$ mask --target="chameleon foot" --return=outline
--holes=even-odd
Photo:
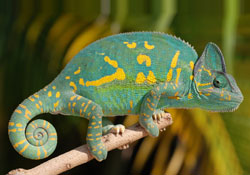
[[[166,117],[166,113],[163,111],[159,109],[155,110],[152,116],[154,121],[155,119],[157,122],[161,120],[161,117],[162,119],[165,115]]]
[[[125,126],[120,124],[116,125],[110,130],[110,133],[114,133],[116,135],[121,134],[122,135],[125,131]]]
[[[126,144],[120,147],[117,148],[120,150],[128,149],[129,148],[129,144]]]
[[[103,143],[101,142],[99,143],[95,146],[92,146],[90,147],[90,151],[95,159],[99,161],[105,160],[107,157],[107,151]]]

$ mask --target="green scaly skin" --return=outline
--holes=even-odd
[[[29,123],[35,116],[41,113],[58,113],[77,116],[87,118],[89,122],[87,133],[87,143],[91,152],[96,159],[100,161],[106,159],[107,155],[106,149],[101,141],[101,136],[109,131],[114,126],[109,123],[103,126],[102,122],[103,116],[138,114],[140,123],[151,135],[156,137],[159,133],[158,129],[152,119],[152,114],[160,109],[167,108],[200,108],[212,111],[233,111],[239,106],[243,99],[243,96],[238,87],[233,77],[227,74],[223,56],[219,48],[214,43],[208,43],[202,55],[198,57],[194,49],[187,43],[175,37],[161,33],[147,32],[137,32],[116,35],[105,38],[95,42],[82,50],[73,58],[53,82],[21,103],[14,112],[9,123],[9,138],[15,150],[25,157],[32,159],[41,159],[50,155],[54,150],[56,146],[56,133],[54,128],[48,122],[41,120],[36,120]]]

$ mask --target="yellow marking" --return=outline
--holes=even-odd
[[[25,106],[21,104],[19,106],[24,109],[26,109],[26,106]]]
[[[178,86],[178,83],[181,71],[181,68],[177,68],[176,71],[177,72],[176,79],[176,86]]]
[[[83,102],[81,106],[84,107],[85,103]]]
[[[193,80],[194,76],[192,74],[190,77],[190,80]]]
[[[16,110],[14,111],[20,114],[23,112],[20,110]]]
[[[102,133],[97,133],[96,136],[100,136],[101,134]]]
[[[87,136],[94,136],[92,134],[88,134]]]
[[[66,76],[65,79],[70,79],[70,76]]]
[[[228,95],[228,100],[231,101],[231,95]]]
[[[151,101],[148,97],[147,100],[148,102],[152,102]]]
[[[25,138],[24,140],[22,140],[12,146],[15,148],[16,148],[20,145],[24,143],[26,140]]]
[[[208,93],[203,95],[207,96],[210,96],[212,94]]]
[[[197,83],[198,86],[207,86],[213,84],[211,83],[205,83],[203,84]]]
[[[92,119],[95,119],[95,116],[92,116]]]
[[[69,101],[68,105],[68,109],[71,110],[71,103]]]
[[[107,56],[105,56],[104,59],[105,62],[109,63],[112,67],[117,68],[118,66],[118,65],[117,61],[113,60],[112,60]]]
[[[141,54],[137,56],[137,61],[140,65],[141,64],[145,61],[146,62],[146,66],[148,67],[151,66],[151,60],[149,56],[142,54]]]
[[[146,79],[144,74],[142,73],[144,72],[139,72],[137,75],[136,79],[136,83],[140,84],[143,83]]]
[[[97,129],[101,126],[98,125],[93,128]]]
[[[92,127],[93,126],[88,126],[88,129],[91,129]]]
[[[54,108],[58,107],[59,103],[59,102],[58,100],[55,104],[54,102]]]
[[[72,105],[74,107],[75,107],[76,103],[75,101]]]
[[[75,75],[80,73],[81,70],[80,69],[82,68],[78,67],[78,70],[74,72]]]
[[[100,85],[114,81],[115,79],[120,80],[124,80],[125,78],[125,74],[123,69],[121,68],[117,68],[116,72],[114,74],[103,77],[98,80],[91,81],[87,81],[86,84],[86,86],[100,86]]]
[[[154,109],[147,103],[148,108],[152,111],[154,111]]]
[[[45,88],[42,90],[47,91],[47,89]]]
[[[24,149],[20,150],[19,154],[21,154],[28,148],[29,144],[28,143],[22,148]]]
[[[150,45],[149,46],[148,41],[144,41],[144,47],[149,50],[156,48],[155,47],[154,45]]]
[[[89,138],[86,139],[92,141],[95,139]]]
[[[77,100],[79,100],[83,97],[79,96],[78,95]]]
[[[50,123],[48,123],[47,128],[47,130],[50,126]]]
[[[220,101],[224,101],[224,99],[222,98],[220,98]]]
[[[177,91],[174,96],[176,96],[180,93],[178,91]]]
[[[150,84],[154,84],[156,81],[156,79],[153,72],[151,71],[149,71],[149,73],[147,77],[147,82]]]
[[[29,101],[30,99],[33,103],[35,100],[31,97],[29,97]]]
[[[26,129],[20,128],[18,128],[18,131],[24,131]]]
[[[96,106],[94,105],[91,110],[95,110]]]
[[[72,101],[77,97],[75,96],[73,96],[69,99]]]
[[[199,94],[202,95],[202,92],[200,90]]]
[[[87,106],[91,103],[90,99],[84,109],[84,112],[86,112],[86,109],[89,107]]]
[[[34,133],[27,132],[26,135],[32,135]]]
[[[100,140],[102,138],[96,138],[96,140]],[[100,148],[102,148],[101,146]]]
[[[57,139],[55,138],[50,138],[49,140],[55,141]]]
[[[77,88],[74,82],[70,82],[70,84],[69,85],[73,87],[73,91],[76,92]]]
[[[105,53],[97,53],[100,55],[105,55]]]
[[[24,115],[28,120],[32,120],[31,119],[28,115],[31,115],[31,113],[27,108],[25,111],[25,115]]]
[[[89,116],[90,116],[91,112],[90,112],[86,115]]]
[[[14,126],[14,122],[9,122],[9,126]]]
[[[36,146],[38,146],[39,142],[37,140],[36,142]]]
[[[17,123],[16,126],[18,127],[22,127],[22,124],[21,123]]]
[[[167,82],[171,81],[172,80],[172,76],[173,70],[171,67],[167,75]]]
[[[54,86],[51,88],[55,90],[56,88],[56,86]]]
[[[181,98],[177,96],[169,96],[168,99],[172,99],[179,100]]]
[[[191,93],[188,94],[188,99],[192,99],[193,97]]]
[[[128,48],[136,48],[136,44],[137,43],[133,42],[131,44],[127,42],[122,42],[127,45]]]
[[[43,157],[47,157],[47,152],[42,145],[42,148],[44,152],[45,156]]]
[[[133,100],[130,100],[129,104],[130,102],[130,107],[132,110],[133,106]]]
[[[40,141],[40,145],[43,145],[43,141],[41,139]]]
[[[92,122],[91,125],[96,125],[96,122]]]
[[[34,94],[35,97],[38,98],[39,98],[39,95],[38,94]]]
[[[54,133],[51,133],[48,135],[52,136],[56,136],[58,134]]]
[[[99,151],[98,154],[102,154],[102,151]]]
[[[36,108],[39,109],[40,109],[40,107],[37,103],[36,105]]]
[[[79,80],[79,84],[83,86],[85,85],[84,82],[83,78],[80,78]]]
[[[46,121],[44,119],[43,126],[44,128],[46,124]]]
[[[9,129],[8,132],[16,132],[16,129]]]
[[[209,72],[207,73],[211,76],[212,75],[210,70],[207,69],[203,67],[203,70],[207,72]]]
[[[100,124],[103,122],[101,121],[97,122]]]
[[[40,100],[39,102],[40,106],[42,106],[42,102]]]
[[[60,97],[60,93],[59,90],[56,94],[56,98],[59,98]]]
[[[180,53],[179,49],[175,54],[172,60],[171,64],[171,68],[175,68],[177,64],[178,58],[180,54]]]
[[[190,61],[189,65],[190,63],[190,67],[193,71],[194,67],[194,63],[195,62],[191,61]]]
[[[38,148],[37,151],[37,155],[38,159],[40,159],[41,151],[40,153],[40,148]]]
[[[50,90],[48,93],[48,97],[51,97],[52,96],[52,92]]]

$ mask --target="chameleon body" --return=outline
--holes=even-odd
[[[110,125],[105,125],[105,116],[135,114],[139,114],[139,123],[148,131],[151,136],[158,136],[159,132],[152,118],[153,114],[161,113],[163,108],[200,108],[212,111],[232,111],[236,109],[243,100],[243,96],[236,83],[233,77],[226,73],[224,58],[219,48],[214,43],[208,43],[200,58],[194,49],[188,44],[180,39],[166,34],[153,32],[135,32],[115,35],[102,39],[91,44],[82,50],[71,60],[57,77],[47,86],[25,100],[20,104],[14,112],[9,122],[9,138],[15,150],[25,157],[32,159],[41,159],[50,155],[54,150],[56,146],[56,134],[55,130],[48,122],[41,120],[36,120],[29,123],[32,118],[41,113],[58,113],[83,117],[89,120],[86,140],[89,148],[93,156],[100,161],[106,159],[107,152],[101,140],[101,136],[107,132],[106,130],[116,126]]]

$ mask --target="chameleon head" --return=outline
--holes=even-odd
[[[243,96],[234,79],[232,76],[226,73],[226,70],[224,58],[220,50],[216,45],[212,43],[208,43],[200,58],[197,61],[194,68],[194,79],[193,86],[198,97],[197,103],[198,107],[211,111],[224,112],[233,111],[237,109],[240,104],[243,100]]]

